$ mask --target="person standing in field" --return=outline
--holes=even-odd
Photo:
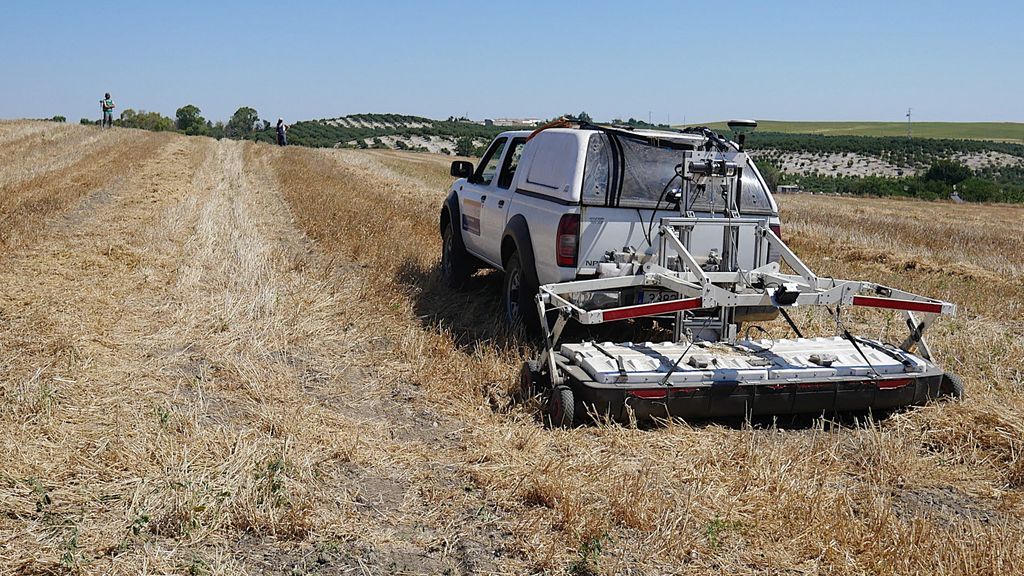
[[[283,146],[287,145],[287,132],[288,126],[284,122],[282,118],[279,118],[276,125],[277,143],[279,146]]]
[[[116,107],[111,98],[110,93],[105,93],[104,99],[100,100],[102,111],[102,117],[101,126],[106,127],[111,127],[113,120],[113,109]]]

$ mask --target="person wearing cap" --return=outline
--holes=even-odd
[[[101,126],[106,127],[111,127],[113,120],[113,109],[116,107],[111,98],[110,93],[105,93],[104,99],[100,100],[102,112]]]
[[[287,145],[287,130],[288,126],[284,122],[282,118],[278,118],[276,126],[277,138],[277,145],[283,146]]]

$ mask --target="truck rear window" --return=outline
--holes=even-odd
[[[668,193],[681,188],[682,183],[675,173],[675,167],[683,161],[684,152],[693,148],[689,145],[672,141],[625,137],[603,133],[594,133],[589,140],[581,197],[584,204],[615,207],[654,208],[664,191]],[[744,213],[771,213],[771,205],[767,192],[751,165],[744,168],[738,209]],[[690,199],[691,210],[701,212],[722,208],[722,199],[709,195]]]

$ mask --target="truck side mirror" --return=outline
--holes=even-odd
[[[467,161],[452,161],[450,172],[451,176],[459,178],[467,178],[471,177],[474,171],[474,167],[472,163]]]

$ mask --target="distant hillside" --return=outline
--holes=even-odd
[[[912,122],[912,136],[919,138],[963,139],[1024,142],[1024,123],[1004,122]],[[765,120],[759,120],[758,131],[805,134],[866,136],[906,136],[908,125],[904,122],[808,122]],[[703,124],[716,130],[727,131],[726,121]]]
[[[437,120],[415,116],[395,114],[356,114],[343,117],[296,122],[289,128],[289,141],[294,144],[317,147],[354,148],[379,148],[420,151],[465,156],[479,155],[484,147],[500,132],[526,126],[487,124],[451,117],[446,120]],[[270,127],[259,134],[259,140],[274,141],[274,128]]]

